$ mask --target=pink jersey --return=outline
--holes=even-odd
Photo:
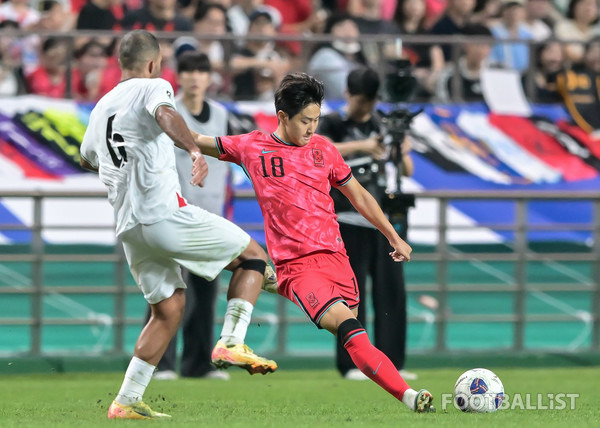
[[[332,186],[339,187],[349,182],[352,177],[351,171],[334,145],[322,136],[314,135],[309,143],[303,147],[286,143],[274,134],[266,134],[259,131],[255,131],[248,134],[215,138],[221,160],[233,162],[241,166],[251,179],[264,217],[267,246],[271,257],[276,264],[320,251],[340,252],[345,254],[344,244],[341,238],[333,203],[329,193]]]

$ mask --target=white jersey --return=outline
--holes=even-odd
[[[175,106],[172,85],[161,78],[134,78],[121,82],[98,102],[91,114],[89,123],[81,148],[81,155],[92,166],[98,168],[100,179],[108,189],[108,198],[115,211],[116,233],[120,234],[139,224],[147,225],[156,223],[169,217],[179,208],[178,195],[180,189],[175,162],[174,143],[159,126],[155,118],[156,109],[162,105]]]

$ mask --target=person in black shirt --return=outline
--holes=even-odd
[[[352,268],[355,273],[360,294],[364,296],[367,276],[371,276],[373,305],[375,316],[375,346],[385,353],[399,370],[404,368],[407,323],[406,304],[403,264],[393,262],[388,255],[390,250],[389,243],[355,211],[352,206],[336,195],[337,189],[332,192],[341,233]],[[387,185],[381,183],[381,175],[377,173],[382,168],[387,168],[388,150],[382,143],[382,125],[375,109],[380,82],[377,72],[369,68],[359,68],[349,73],[347,80],[347,103],[343,111],[326,115],[320,121],[316,132],[332,140],[346,161],[352,168],[354,176],[381,204]],[[367,379],[354,365],[346,350],[338,344],[337,351],[337,368],[345,378],[355,380]],[[406,177],[412,175],[413,165],[410,155],[410,142],[406,138],[401,146],[402,150],[401,163],[393,166]],[[364,300],[359,307],[358,319],[366,326],[366,304]],[[414,374],[402,372],[404,379],[414,378]],[[406,237],[405,228],[399,235]]]
[[[445,68],[437,77],[435,94],[437,101],[442,102],[458,101],[473,102],[484,100],[481,82],[481,72],[488,66],[487,62],[492,46],[488,43],[482,43],[469,41],[462,46],[463,53],[459,58],[457,64],[451,63],[447,64]],[[462,35],[478,38],[492,37],[492,33],[487,27],[477,24],[465,26],[461,31]],[[460,79],[460,92],[454,90],[453,83],[453,76],[458,72]]]
[[[122,26],[125,29],[144,29],[150,31],[163,31],[167,32],[172,31],[193,31],[193,25],[191,20],[176,11],[176,0],[147,0],[146,5],[139,9],[127,13],[123,19]]]
[[[109,0],[89,0],[82,8],[78,16],[76,27],[79,30],[106,30],[119,29],[119,21],[113,12],[113,1]]]
[[[451,35],[460,34],[462,29],[467,25],[472,14],[476,4],[476,0],[449,0],[446,12],[442,16],[433,26],[430,31],[431,34],[436,35]],[[451,58],[452,46],[446,44],[441,47],[445,61],[449,61]]]

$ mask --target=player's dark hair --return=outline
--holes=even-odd
[[[309,105],[314,103],[321,106],[324,96],[324,90],[323,83],[311,76],[305,73],[292,73],[285,76],[282,80],[275,94],[275,107],[277,112],[281,110],[291,118],[297,114]]]
[[[207,55],[201,52],[193,51],[188,51],[181,54],[178,58],[177,65],[177,69],[178,73],[199,71],[202,72],[211,72],[211,64],[209,59]]]
[[[131,70],[136,68],[147,61],[158,56],[160,52],[160,47],[158,41],[154,35],[145,30],[134,30],[124,35],[119,48],[119,61],[123,69]]]
[[[377,72],[370,68],[359,68],[350,72],[347,79],[347,90],[350,95],[362,95],[368,99],[374,100],[377,96],[380,85],[380,80]]]

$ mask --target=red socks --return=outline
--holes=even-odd
[[[354,319],[350,319],[343,322],[338,329],[338,338],[346,349],[357,367],[367,376],[399,400],[402,400],[405,391],[410,388],[401,376],[396,368],[387,356],[373,345],[371,343],[366,332],[358,320]]]

